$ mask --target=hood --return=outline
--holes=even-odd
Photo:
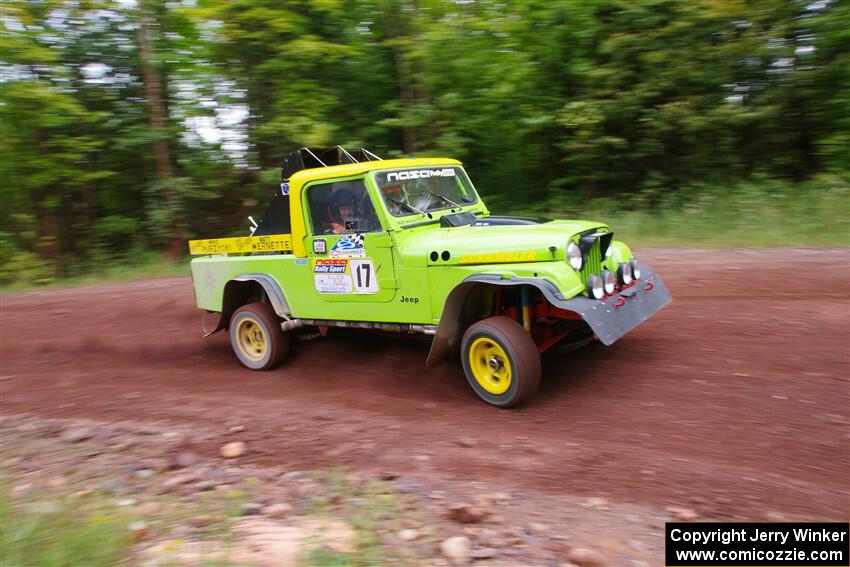
[[[425,259],[428,265],[464,265],[564,260],[566,245],[570,238],[580,233],[594,230],[611,231],[606,225],[597,222],[583,221],[551,221],[537,224],[475,226],[471,225],[449,228],[434,226],[424,227],[406,234],[404,230],[397,235],[400,242],[399,249],[404,259],[416,262]]]

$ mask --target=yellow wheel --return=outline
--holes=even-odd
[[[248,368],[256,370],[266,370],[276,367],[288,354],[290,345],[289,334],[282,331],[280,327],[280,321],[270,304],[264,303],[253,303],[239,308],[234,314],[230,322],[230,334],[231,344],[235,354],[242,364]]]
[[[488,337],[482,337],[477,339],[470,345],[468,353],[470,368],[474,378],[479,385],[490,394],[499,395],[503,394],[509,389],[511,382],[511,366],[506,352],[498,343]]]
[[[536,391],[539,384],[541,369],[540,357],[536,345],[530,335],[516,322],[506,317],[499,316],[482,320],[470,326],[464,335],[461,347],[464,370],[469,383],[478,396],[490,404],[501,407],[511,407]]]
[[[249,318],[243,318],[239,323],[236,330],[238,345],[242,355],[253,361],[260,361],[266,356],[267,350],[267,342],[264,328],[255,321]]]

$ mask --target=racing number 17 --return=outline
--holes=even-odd
[[[359,264],[356,268],[357,286],[358,289],[367,288],[369,287],[371,272],[371,264]]]
[[[372,259],[350,259],[351,270],[354,277],[353,287],[356,293],[379,293],[378,283],[376,280],[374,266]]]

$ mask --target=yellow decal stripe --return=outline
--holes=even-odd
[[[227,254],[280,251],[291,252],[292,248],[292,239],[290,234],[280,234],[276,235],[239,237],[189,241],[190,255]]]
[[[519,251],[517,252],[504,252],[490,253],[468,254],[460,257],[459,262],[461,264],[507,263],[526,262],[534,262],[538,260],[537,251]]]

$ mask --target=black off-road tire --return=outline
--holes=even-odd
[[[528,332],[514,320],[503,316],[495,316],[480,321],[470,326],[464,334],[461,346],[461,355],[464,371],[471,387],[480,398],[494,406],[505,408],[514,406],[534,393],[539,386],[541,374],[541,359],[536,345]],[[498,391],[501,387],[495,370],[488,376],[476,376],[473,365],[480,371],[485,360],[479,358],[478,363],[473,363],[471,356],[482,356],[482,346],[485,353],[497,353],[496,358],[501,358],[499,348],[506,356],[510,371],[509,385],[505,391],[495,393],[481,384],[487,384],[489,389]],[[498,349],[492,348],[493,344],[498,345]],[[475,353],[469,352],[474,347]]]

